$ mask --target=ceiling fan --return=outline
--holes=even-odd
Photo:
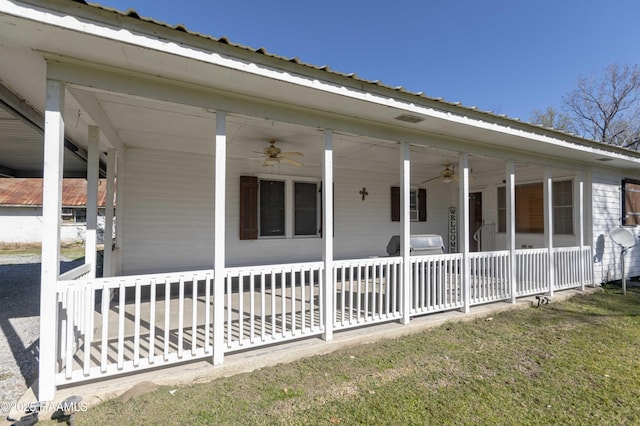
[[[300,157],[304,155],[300,152],[284,152],[279,148],[275,146],[276,142],[276,139],[269,139],[269,146],[265,147],[262,152],[253,152],[264,154],[265,156],[262,166],[264,167],[273,166],[280,163],[280,161],[283,161],[297,167],[304,166],[301,162],[293,159],[290,157]]]
[[[450,164],[446,164],[443,170],[441,170],[440,175],[426,180],[420,183],[423,184],[440,178],[443,183],[450,183],[454,181],[459,181],[459,176],[455,174],[455,171],[452,165]]]

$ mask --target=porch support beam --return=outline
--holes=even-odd
[[[216,120],[214,191],[214,273],[214,304],[213,327],[213,365],[222,365],[224,358],[224,291],[226,271],[225,244],[226,235],[225,230],[225,214],[226,206],[225,202],[226,178],[226,111],[216,111]]]
[[[85,256],[85,262],[91,265],[89,278],[95,278],[97,269],[96,265],[97,257],[96,253],[97,239],[97,205],[99,162],[99,153],[98,149],[99,143],[99,127],[90,125],[88,128],[88,144],[87,167],[87,183],[86,206]]]
[[[60,235],[62,196],[63,161],[64,143],[64,95],[65,87],[61,82],[48,79],[46,85],[43,181],[43,225],[41,277],[40,312],[39,369],[38,398],[40,402],[53,400],[55,394],[56,355],[57,319],[57,282],[60,269]]]
[[[108,277],[112,276],[112,258],[113,236],[114,208],[114,190],[116,159],[117,151],[110,147],[107,151],[107,167],[106,190],[105,214],[104,237],[103,235],[104,245],[103,272],[103,277]]]
[[[460,247],[460,251],[463,255],[463,261],[462,280],[464,292],[464,302],[463,313],[469,313],[470,309],[471,286],[470,279],[471,272],[470,263],[469,238],[470,240],[469,225],[469,176],[468,153],[462,153],[459,160],[459,169],[460,173],[459,188],[459,201],[460,207],[459,222],[460,236],[459,241]]]
[[[411,288],[410,284],[411,278],[410,251],[410,235],[411,231],[410,212],[410,143],[404,142],[401,146],[400,154],[401,186],[400,190],[401,198],[401,255],[403,259],[402,282],[402,313],[401,324],[408,324],[410,320],[410,314]]]
[[[66,81],[70,87],[100,93],[109,93],[116,92],[165,102],[178,103],[211,110],[222,110],[254,117],[263,118],[319,128],[329,128],[379,139],[396,140],[400,137],[404,141],[417,145],[443,149],[449,151],[462,150],[505,160],[511,159],[528,163],[549,164],[566,168],[567,161],[541,153],[525,152],[520,149],[491,145],[470,140],[462,140],[432,133],[426,141],[424,132],[413,129],[402,129],[377,122],[351,119],[343,115],[315,111],[292,105],[291,106],[242,95],[232,96],[228,93],[208,87],[188,85],[172,80],[161,79],[129,70],[108,69],[95,64],[77,63],[71,59],[48,54],[48,66],[52,76],[62,81]],[[606,155],[603,151],[584,147],[595,154]]]
[[[578,219],[577,223],[578,227],[578,242],[580,250],[579,263],[580,273],[579,271],[580,287],[581,291],[584,291],[585,287],[585,257],[583,253],[585,239],[584,234],[584,173],[580,172],[578,175],[577,184],[577,193]]]
[[[510,253],[509,272],[509,277],[511,285],[511,303],[516,303],[517,289],[516,255],[515,228],[515,165],[513,160],[508,160],[506,166],[506,224],[506,246]]]
[[[548,252],[548,259],[549,265],[548,272],[549,296],[553,296],[555,283],[555,262],[553,250],[553,197],[552,190],[553,184],[552,175],[552,171],[550,167],[546,167],[544,172],[543,187],[544,231],[545,246]]]
[[[94,122],[98,125],[105,136],[106,142],[110,148],[121,149],[124,149],[124,144],[120,138],[118,133],[108,116],[100,104],[95,94],[91,92],[77,89],[70,89],[71,94],[85,111],[86,111]]]
[[[334,286],[334,268],[333,263],[334,259],[333,232],[334,228],[333,205],[333,134],[332,130],[327,129],[324,131],[325,145],[323,159],[323,188],[322,192],[323,218],[323,222],[322,226],[323,232],[323,251],[324,271],[323,275],[324,285],[324,332],[323,336],[324,340],[328,341],[333,339],[334,318],[334,306],[333,302]]]

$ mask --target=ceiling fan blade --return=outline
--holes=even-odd
[[[286,157],[281,157],[280,159],[294,166],[299,167],[303,166],[303,163],[300,162]]]
[[[419,183],[422,184],[427,183],[440,178],[443,176],[437,176],[432,178],[431,178],[421,182]]]
[[[301,156],[303,156],[303,153],[299,152],[282,152],[279,155],[282,157]]]

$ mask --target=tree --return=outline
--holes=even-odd
[[[614,64],[607,66],[603,77],[599,80],[582,76],[578,78],[577,88],[563,97],[563,104],[571,119],[570,130],[585,137],[616,146],[637,149],[640,144],[640,70],[637,65],[630,65],[620,66]]]
[[[544,111],[540,110],[534,110],[531,114],[530,121],[534,124],[563,131],[567,131],[571,130],[571,118],[566,114],[559,112],[553,107],[549,106]]]

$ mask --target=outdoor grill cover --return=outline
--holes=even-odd
[[[411,255],[444,254],[444,244],[441,236],[436,234],[418,234],[410,236],[410,251]],[[387,245],[387,255],[394,256],[400,255],[400,236],[397,235],[392,236]]]

